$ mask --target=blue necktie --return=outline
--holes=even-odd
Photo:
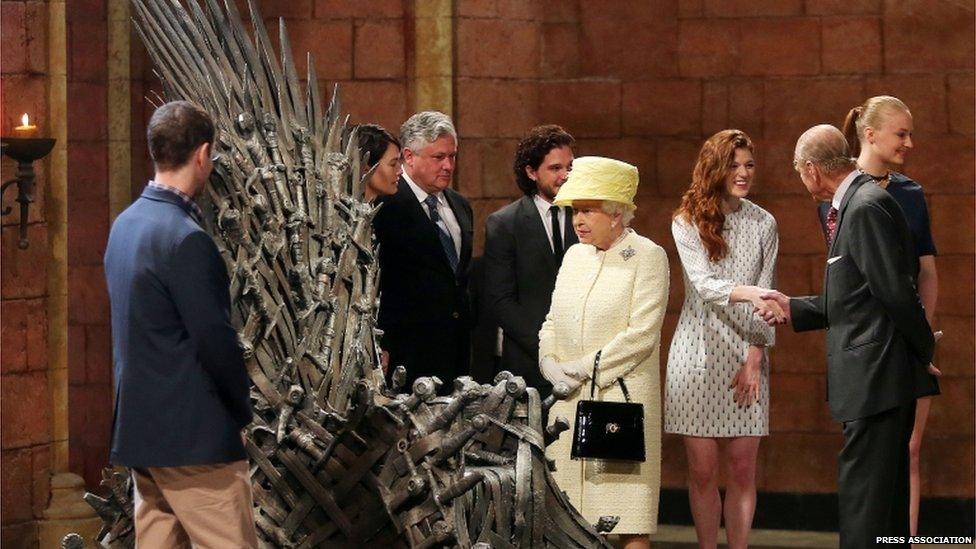
[[[437,209],[437,197],[433,195],[429,195],[424,201],[429,211],[431,221],[434,222],[440,241],[450,265],[452,271],[456,273],[459,260],[453,241],[447,230],[446,224],[442,220]]]

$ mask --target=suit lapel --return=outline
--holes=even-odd
[[[460,201],[460,195],[451,189],[446,189],[443,193],[448,204],[454,214],[459,226],[461,237],[459,261],[459,273],[463,270],[467,264],[471,256],[473,244],[471,238],[473,231],[473,221],[467,213],[467,209],[461,206]]]
[[[531,248],[535,249],[538,256],[544,257],[547,265],[555,272],[557,267],[553,251],[548,239],[546,231],[532,196],[524,196],[519,203],[519,215],[521,219],[521,225],[525,227],[524,236],[528,241]]]
[[[441,245],[440,239],[437,233],[438,229],[424,210],[424,206],[417,200],[417,196],[407,182],[402,177],[399,181],[396,199],[402,204],[410,225],[416,227],[428,250],[442,260],[443,266],[450,272],[450,264]]]
[[[838,213],[834,237],[828,252],[828,257],[834,257],[834,250],[841,234],[841,230],[844,217],[847,207],[852,197],[863,184],[871,178],[865,174],[857,177],[853,181],[842,199]]]

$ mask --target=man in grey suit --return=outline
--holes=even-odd
[[[790,298],[774,291],[765,295],[782,306],[795,331],[827,329],[828,398],[831,415],[843,425],[845,443],[839,457],[838,485],[841,548],[875,547],[879,537],[907,537],[909,533],[908,492],[908,444],[913,425],[915,400],[919,395],[914,379],[932,360],[935,341],[917,293],[918,262],[905,217],[895,200],[856,168],[842,133],[833,126],[819,125],[805,132],[797,142],[793,164],[814,199],[832,203],[827,217],[829,249],[822,295]]]
[[[486,223],[485,262],[485,290],[487,307],[504,333],[500,367],[524,378],[527,384],[537,388],[544,396],[551,392],[551,385],[541,375],[538,364],[538,334],[548,310],[557,273],[566,249],[578,241],[572,226],[572,210],[553,205],[552,201],[567,177],[573,160],[573,137],[556,124],[534,127],[518,145],[514,167],[516,181],[525,196],[489,216]]]

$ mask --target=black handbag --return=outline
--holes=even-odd
[[[571,459],[594,459],[645,462],[644,409],[642,404],[632,402],[623,378],[616,378],[627,402],[614,402],[593,400],[598,366],[600,361],[601,350],[595,357],[590,393],[590,400],[582,400],[577,403],[576,416],[571,453]]]

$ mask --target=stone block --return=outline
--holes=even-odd
[[[28,58],[26,51],[28,42],[25,18],[26,6],[25,2],[3,2],[0,6],[0,51],[0,72],[5,75],[9,74],[26,73],[28,69]]]
[[[782,492],[825,493],[837,492],[837,455],[843,444],[843,438],[839,434],[789,433],[776,433],[764,441],[766,452],[765,485]]]
[[[70,296],[68,310],[69,324],[107,324],[110,320],[110,311],[104,271],[102,265],[71,265],[68,271],[68,292]]]
[[[104,81],[99,83],[87,82],[68,82],[68,125],[69,139],[73,141],[103,141],[107,139],[107,85]]]
[[[24,448],[15,450],[3,450],[2,455],[2,468],[0,468],[0,500],[1,504],[0,508],[4,525],[21,521],[33,519],[32,504],[32,452],[30,448]]]
[[[974,106],[976,102],[976,90],[973,73],[948,74],[948,118],[950,130],[954,133],[970,136],[974,135],[974,121],[976,117]]]
[[[38,371],[45,370],[48,365],[48,334],[49,326],[47,314],[47,298],[27,300],[26,348],[27,356],[27,368],[31,371]]]
[[[352,57],[353,44],[352,37],[352,22],[347,20],[330,21],[310,20],[296,20],[287,22],[287,29],[294,57],[296,71],[300,78],[304,79],[307,73],[307,53],[311,53],[319,81],[330,80],[345,80],[352,77]],[[279,42],[277,24],[272,24],[268,26],[269,37],[277,50]]]
[[[540,31],[538,23],[529,21],[519,21],[499,19],[461,19],[457,21],[456,36],[457,75],[463,77],[528,78],[538,77],[539,72],[540,46]]]
[[[68,56],[68,78],[70,82],[80,82],[105,83],[107,76],[108,45],[107,21],[103,20],[83,20],[68,20],[69,39]]]
[[[580,37],[578,23],[568,23],[554,22],[543,24],[541,29],[542,33],[540,73],[548,77],[565,78],[577,76],[580,72]]]
[[[67,149],[68,169],[68,203],[81,200],[106,202],[108,193],[108,179],[107,146],[106,142],[88,142],[72,141]]]
[[[458,131],[465,137],[483,137],[496,138],[500,137],[519,138],[528,130],[535,125],[538,119],[538,85],[535,81],[512,80],[495,80],[458,78],[456,82],[455,95]]]
[[[944,336],[938,343],[936,349],[936,364],[946,376],[941,383],[956,383],[973,376],[976,356],[976,348],[972,334],[976,332],[976,324],[973,316],[951,315],[938,313],[934,328],[944,332]]]
[[[835,77],[803,79],[799,78],[777,79],[767,79],[764,84],[763,127],[768,131],[775,129],[777,135],[787,136],[795,140],[800,134],[816,124],[828,123],[839,127],[850,108],[863,102],[866,95],[862,79]]]
[[[354,75],[357,79],[380,78],[402,78],[405,72],[404,23],[402,19],[383,20],[356,22],[355,31]]]
[[[602,79],[598,80],[556,80],[544,81],[539,84],[539,119],[547,123],[553,123],[561,125],[576,138],[603,137],[616,137],[620,135],[621,86],[619,81]]]
[[[408,117],[407,104],[407,84],[403,81],[350,81],[340,83],[340,94],[344,113],[349,114],[352,123],[375,123],[384,126],[394,135],[398,135],[400,126]],[[322,97],[331,97],[332,87],[330,82],[323,91],[328,93]]]
[[[904,172],[922,185],[927,193],[939,194],[973,195],[976,178],[976,153],[976,143],[972,136],[952,135],[925,135],[914,140],[915,147],[907,159]]]
[[[974,227],[976,227],[976,216],[974,216],[974,200],[962,200],[951,195],[933,195],[928,197],[928,202],[932,232],[939,254],[972,254],[976,246],[976,238],[974,238]]]
[[[2,435],[2,449],[24,448],[30,446],[49,442],[51,437],[50,412],[50,401],[47,371],[4,376],[1,388],[0,412],[4,417],[4,429]],[[30,465],[27,469],[28,479],[30,474]]]
[[[678,76],[678,23],[676,18],[629,18],[587,17],[585,11],[580,23],[580,63],[583,73],[590,76],[617,77],[626,80],[639,80]],[[619,2],[614,5],[639,4],[643,6],[653,6],[654,4]],[[582,4],[585,9],[593,9],[589,1]]]
[[[803,0],[704,0],[704,16],[709,17],[737,18],[750,17],[772,17],[795,16],[803,14]]]
[[[25,371],[27,367],[28,302],[24,300],[5,300],[0,303],[0,315],[4,319],[0,329],[0,341],[3,351],[0,355],[0,371],[3,375]]]
[[[11,225],[2,227],[2,236],[3,260],[0,266],[0,280],[2,280],[3,299],[40,297],[47,294],[47,226],[42,224],[32,224],[28,225],[27,238],[30,246],[25,250],[18,249],[19,227]]]
[[[738,53],[739,23],[716,19],[690,19],[681,21],[679,25],[679,36],[678,59],[681,77],[704,77],[727,76],[735,69]]]
[[[930,469],[928,489],[925,495],[939,497],[973,498],[974,472],[976,470],[974,442],[973,437],[966,438],[954,437],[938,437],[928,433],[922,445],[922,450],[927,455],[931,455],[938,463]],[[965,419],[967,423],[972,424],[972,417]]]
[[[881,24],[879,17],[863,17],[839,16],[837,17],[825,17],[822,21],[822,72],[832,74],[877,73],[882,70],[882,47]]]
[[[701,141],[697,139],[668,139],[659,141],[657,149],[657,165],[656,180],[659,193],[663,196],[679,198],[688,190],[692,181],[692,174],[701,146]]]
[[[366,19],[399,18],[404,16],[404,0],[373,0],[366,2],[359,0],[315,0],[314,12],[316,18],[362,18]]]
[[[820,73],[820,59],[816,54],[820,49],[820,25],[817,19],[799,18],[770,18],[753,20],[741,26],[739,56],[737,73],[742,75],[771,76],[811,75]]]
[[[974,312],[974,303],[976,299],[973,282],[976,278],[972,255],[942,255],[935,258],[940,281],[937,308],[937,314],[972,316]]]
[[[808,15],[849,15],[872,14],[880,14],[882,9],[882,0],[806,0],[805,8]]]
[[[623,87],[622,112],[624,134],[630,136],[680,136],[697,137],[701,127],[701,83],[697,80],[661,80],[637,82],[624,82]]]
[[[926,73],[961,70],[972,71],[975,53],[973,36],[976,32],[972,7],[959,2],[930,2],[923,0],[886,0],[884,5],[885,67],[887,73]]]

